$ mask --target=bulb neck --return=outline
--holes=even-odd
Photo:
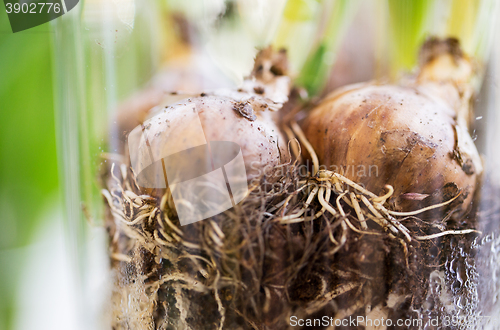
[[[456,112],[457,122],[468,129],[471,123],[472,113],[472,109],[471,102],[474,95],[473,81],[477,76],[477,70],[471,58],[464,54],[460,47],[459,41],[454,38],[441,39],[437,38],[429,38],[422,47],[419,55],[420,65],[420,70],[417,77],[417,81],[418,85],[445,101]]]
[[[282,105],[288,101],[292,86],[291,80],[289,76],[287,53],[285,49],[275,50],[270,46],[258,52],[255,60],[254,67],[249,77],[245,78],[241,89],[247,93],[260,95],[261,97],[269,99],[273,102]]]

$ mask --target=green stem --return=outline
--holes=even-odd
[[[330,69],[335,60],[340,42],[357,8],[359,1],[345,0],[337,0],[333,5],[323,37],[313,51],[309,55],[297,79],[297,83],[305,87],[308,91],[310,95],[318,95],[323,89],[330,73]]]
[[[316,95],[321,92],[327,80],[331,66],[334,62],[339,44],[344,33],[356,10],[359,0],[325,0],[321,1],[311,0],[288,0],[281,23],[273,46],[287,48],[292,69],[292,73],[297,75],[296,83],[306,88],[310,95]]]
[[[424,40],[426,33],[429,33],[429,26],[431,22],[431,15],[434,8],[433,4],[433,0],[388,0],[390,40],[389,48],[390,56],[390,61],[389,68],[390,74],[393,78],[403,71],[408,71],[416,67],[418,50]]]
[[[446,32],[447,36],[455,37],[460,40],[463,49],[467,54],[472,56],[477,60],[484,63],[491,47],[492,31],[498,11],[498,0],[455,0],[451,2],[450,11],[450,15],[447,22]]]
[[[463,50],[481,64],[486,62],[492,42],[493,29],[499,4],[498,0],[452,0],[448,2],[432,0],[382,0],[387,1],[389,18],[389,44],[387,49],[389,53],[389,72],[392,78],[397,78],[399,74],[412,70],[417,64],[419,50],[425,38],[430,35],[435,35],[443,38],[448,37],[456,37],[460,42]]]

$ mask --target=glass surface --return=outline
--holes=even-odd
[[[274,1],[114,1],[86,0],[55,22],[54,54],[58,91],[58,138],[67,209],[68,237],[74,250],[75,276],[81,295],[81,329],[400,329],[498,329],[498,262],[500,207],[500,177],[498,173],[500,47],[492,42],[498,5],[483,0],[469,10],[474,19],[463,26],[456,21],[463,13],[454,1],[417,2],[280,0]],[[428,36],[440,37],[422,47]]]

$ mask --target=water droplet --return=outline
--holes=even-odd
[[[464,306],[462,304],[462,297],[460,296],[456,299],[455,304],[456,306],[461,309],[464,309]]]
[[[456,268],[455,259],[454,259],[450,262],[449,269],[450,273],[455,274],[456,272]]]
[[[457,281],[459,280],[455,281],[454,281],[452,285],[452,289],[457,290],[459,290],[462,286],[462,285],[461,281]]]

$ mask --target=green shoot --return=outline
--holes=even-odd
[[[389,24],[389,41],[389,54],[390,62],[389,67],[390,75],[394,78],[402,71],[409,71],[415,67],[417,63],[418,50],[429,31],[429,26],[431,22],[431,15],[434,9],[433,5],[435,1],[431,0],[388,0]]]
[[[321,92],[328,78],[329,70],[335,59],[338,46],[345,31],[354,14],[359,2],[350,0],[319,1],[311,0],[289,0],[286,6],[274,45],[278,47],[284,47],[288,48],[292,72],[297,74],[297,83],[306,88],[310,95],[316,95]]]

